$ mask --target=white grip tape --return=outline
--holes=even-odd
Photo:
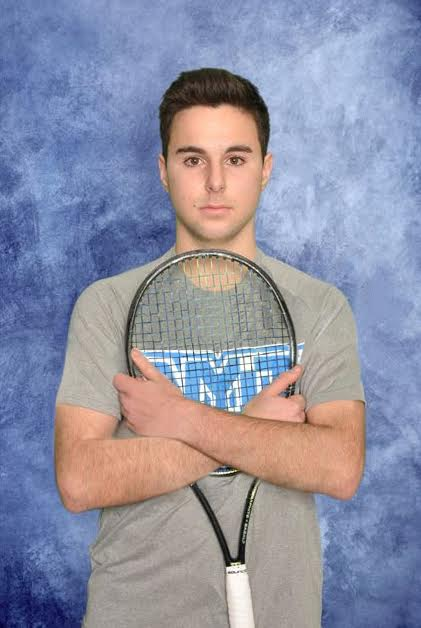
[[[226,591],[230,628],[255,628],[250,586],[247,572],[246,565],[239,564],[226,567]]]

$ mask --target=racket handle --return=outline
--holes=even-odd
[[[226,591],[230,628],[255,628],[250,585],[245,563],[237,565],[231,565],[226,567]]]

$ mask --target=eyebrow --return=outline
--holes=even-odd
[[[183,153],[191,153],[206,154],[206,150],[202,148],[195,146],[190,145],[188,146],[182,146],[176,150],[176,154]],[[252,153],[253,151],[251,147],[247,145],[233,145],[226,149],[225,153],[235,152],[239,152]]]

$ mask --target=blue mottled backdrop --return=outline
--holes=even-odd
[[[318,497],[325,556],[324,628],[414,628],[421,625],[421,507],[420,300],[421,240],[420,236],[421,164],[421,4],[415,0],[321,0],[163,1],[154,4],[145,0],[0,0],[0,241],[1,251],[0,378],[1,438],[0,467],[0,625],[10,627],[77,627],[83,614],[88,568],[87,548],[96,531],[97,512],[72,515],[61,506],[53,479],[53,420],[55,395],[61,374],[69,316],[76,297],[92,280],[138,265],[161,254],[174,240],[173,212],[158,180],[156,160],[159,148],[157,109],[162,93],[181,70],[204,66],[224,67],[249,78],[259,86],[272,115],[271,149],[275,156],[275,173],[262,199],[258,220],[258,242],[266,251],[339,286],[349,296],[358,322],[363,373],[368,398],[367,461],[365,476],[357,496],[347,503]]]

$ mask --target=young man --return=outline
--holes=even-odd
[[[176,215],[176,246],[158,260],[114,277],[97,281],[82,293],[73,310],[63,377],[57,399],[56,434],[56,469],[58,486],[64,505],[73,512],[101,507],[99,535],[91,548],[92,567],[84,625],[88,628],[135,627],[228,628],[222,555],[211,527],[188,485],[197,480],[211,501],[231,548],[235,548],[245,496],[253,475],[262,479],[252,516],[247,545],[247,559],[257,628],[320,628],[322,587],[320,540],[313,493],[322,493],[341,499],[350,499],[359,485],[364,465],[364,398],[360,378],[353,319],[347,302],[339,290],[269,257],[255,246],[255,211],[272,170],[272,155],[268,153],[269,119],[267,109],[256,88],[246,79],[217,68],[182,73],[165,93],[160,110],[162,148],[159,163],[161,181],[170,196]],[[222,248],[246,256],[265,268],[281,288],[294,321],[298,341],[303,347],[301,366],[280,376],[249,403],[242,415],[235,415],[188,400],[141,354],[132,357],[148,380],[133,379],[125,374],[124,335],[129,305],[140,282],[160,262],[173,254],[200,248]],[[243,471],[232,477],[208,477],[223,462]],[[286,399],[278,394],[299,377],[301,394]]]

